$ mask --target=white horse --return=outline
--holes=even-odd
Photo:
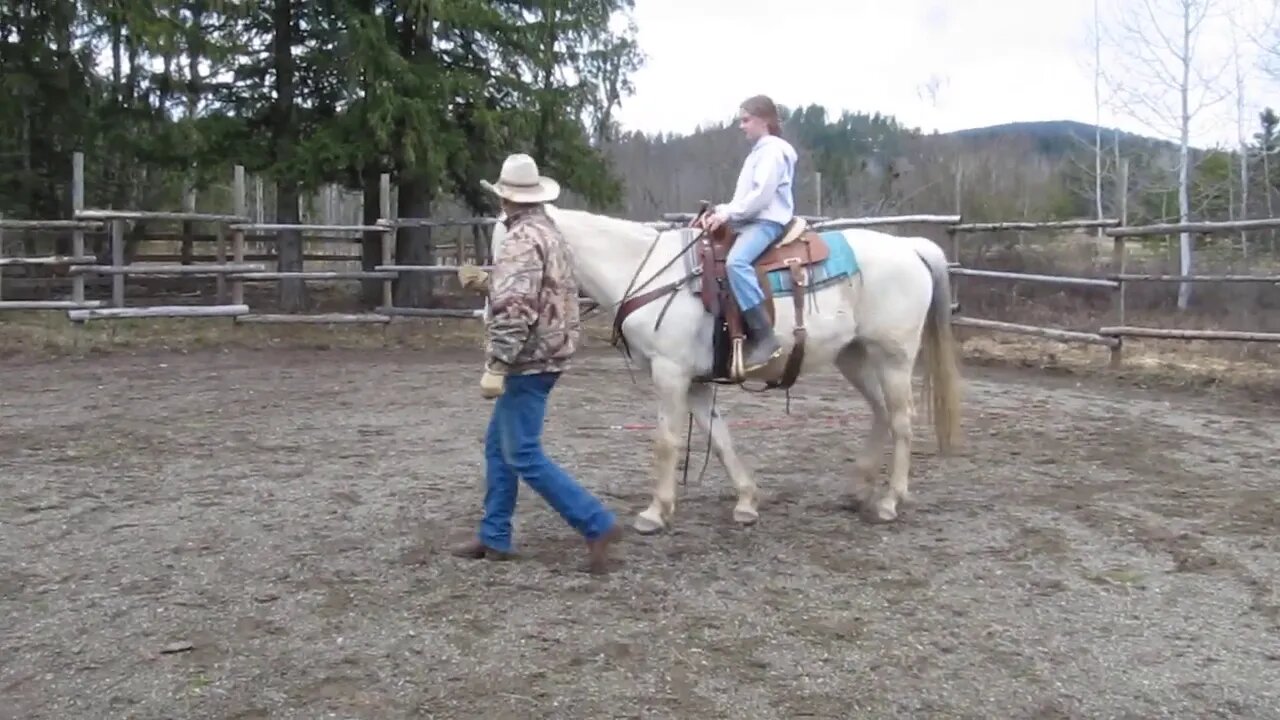
[[[952,334],[950,288],[946,257],[939,245],[923,237],[899,237],[864,229],[842,230],[857,259],[858,270],[848,278],[808,291],[804,321],[807,329],[801,375],[831,362],[866,399],[873,415],[872,428],[854,463],[853,496],[872,521],[889,522],[896,518],[899,501],[909,501],[908,480],[912,434],[912,372],[923,341],[926,372],[923,385],[940,450],[947,453],[959,440],[960,382]],[[620,326],[633,361],[651,376],[659,405],[655,449],[656,476],[651,504],[636,517],[633,527],[642,534],[658,533],[672,524],[675,512],[677,463],[683,446],[682,421],[689,412],[709,439],[738,493],[732,517],[744,526],[758,521],[758,486],[737,453],[724,417],[713,405],[711,384],[698,380],[712,375],[714,319],[695,292],[696,281],[631,312]],[[546,205],[572,251],[574,267],[582,290],[613,316],[624,299],[687,277],[689,269],[677,258],[700,232],[689,228],[659,230],[647,224]],[[774,295],[775,332],[784,349],[780,357],[747,378],[774,379],[794,344],[794,298]],[[892,466],[887,486],[877,487],[875,474],[888,437],[893,436]],[[505,236],[505,227],[497,222],[492,237],[495,258]]]

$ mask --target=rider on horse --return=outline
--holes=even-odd
[[[780,353],[781,347],[773,334],[770,319],[763,304],[764,297],[753,264],[767,248],[779,238],[794,215],[793,183],[797,152],[782,136],[777,108],[771,99],[761,94],[745,100],[740,107],[739,125],[753,145],[741,169],[732,201],[714,207],[714,211],[705,217],[701,225],[710,233],[726,223],[738,234],[726,261],[730,287],[745,321],[748,337],[752,342],[744,363],[748,372],[765,365]]]

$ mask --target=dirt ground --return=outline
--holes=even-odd
[[[578,571],[581,543],[538,497],[522,487],[517,537],[524,559],[511,563],[466,562],[441,552],[470,533],[478,516],[486,403],[478,397],[475,352],[272,350],[124,353],[58,361],[4,360],[0,446],[0,716],[16,718],[835,718],[1272,718],[1280,716],[1280,494],[1280,410],[1233,396],[1125,388],[1111,381],[967,367],[966,448],[959,457],[936,458],[930,430],[920,425],[911,486],[917,499],[893,526],[866,525],[846,505],[850,460],[868,428],[865,405],[831,372],[801,382],[785,417],[782,397],[720,390],[720,404],[730,421],[752,420],[734,435],[765,492],[758,527],[734,527],[731,488],[715,460],[699,480],[705,437],[695,429],[689,483],[680,489],[675,530],[658,537],[627,536],[615,574],[595,579]],[[557,388],[548,418],[548,449],[630,522],[649,500],[649,433],[584,427],[653,421],[645,381],[633,384],[617,354],[592,354]]]

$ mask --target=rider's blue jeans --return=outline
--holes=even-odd
[[[781,223],[765,220],[752,220],[736,228],[739,234],[726,259],[726,269],[731,289],[740,308],[744,313],[762,302],[764,297],[757,278],[753,263],[771,243],[778,239],[785,228]]]
[[[544,454],[541,441],[547,398],[559,378],[559,372],[507,376],[503,394],[497,398],[485,438],[486,488],[483,517],[478,532],[478,539],[487,547],[503,552],[512,551],[512,519],[516,506],[520,477],[576,530],[588,540],[600,537],[615,524],[615,516],[595,496]]]

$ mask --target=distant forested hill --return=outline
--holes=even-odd
[[[1069,120],[1053,120],[1049,121],[1036,121],[1014,122],[949,132],[943,135],[974,142],[999,141],[1015,138],[1027,138],[1036,141],[1038,151],[1048,153],[1065,153],[1078,148],[1081,143],[1090,145],[1094,143],[1097,125]],[[1176,144],[1165,140],[1157,139],[1111,128],[1102,127],[1104,142],[1113,142],[1118,138],[1122,146],[1176,149]]]
[[[1095,126],[1070,120],[1013,123],[942,133],[923,133],[881,113],[833,113],[816,104],[785,111],[784,132],[802,154],[795,188],[801,212],[841,215],[955,212],[958,205],[968,219],[1051,218],[1095,216]],[[700,199],[722,201],[731,195],[738,168],[748,147],[729,117],[723,124],[700,128],[689,135],[621,133],[605,151],[625,189],[622,211],[631,216],[650,218],[663,212],[694,209]],[[1102,134],[1103,209],[1108,216],[1118,213],[1116,171],[1121,157],[1129,162],[1129,219],[1156,221],[1175,216],[1177,144],[1105,127]],[[1226,216],[1238,160],[1220,152],[1197,150],[1192,158],[1196,163],[1195,203],[1201,216]]]

